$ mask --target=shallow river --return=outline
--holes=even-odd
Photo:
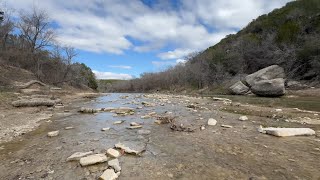
[[[162,107],[158,99],[146,98],[137,94],[112,94],[87,102],[71,104],[67,108],[70,112],[57,111],[51,122],[44,122],[38,129],[19,138],[12,142],[3,144],[0,153],[1,162],[0,169],[0,179],[71,179],[97,179],[107,167],[107,163],[85,167],[81,167],[78,162],[66,162],[66,158],[75,152],[84,152],[92,150],[97,153],[105,153],[106,149],[114,147],[116,143],[120,142],[138,151],[146,146],[146,151],[141,156],[123,155],[119,159],[122,170],[119,179],[237,179],[316,179],[320,177],[319,151],[315,149],[320,147],[320,138],[313,137],[277,138],[258,133],[256,129],[260,121],[266,122],[266,118],[258,117],[252,117],[255,121],[240,122],[235,120],[239,115],[219,111],[218,108],[221,104],[204,99],[186,99],[174,97]],[[155,111],[159,116],[172,112],[171,116],[176,116],[180,123],[186,124],[195,127],[196,131],[192,133],[172,131],[167,124],[163,125],[158,125],[154,123],[155,118],[143,119],[139,117]],[[81,107],[99,108],[114,107],[131,107],[136,108],[141,105],[142,100],[155,103],[156,107],[145,107],[136,110],[134,115],[113,117],[113,113],[107,112],[92,114],[81,114],[76,111]],[[127,129],[131,121],[143,124],[143,129],[152,131],[150,135],[139,135],[136,130]],[[199,130],[200,126],[206,124],[207,119],[212,117],[218,120],[218,125],[214,127],[208,127],[203,131]],[[196,102],[200,105],[208,108],[207,110],[191,111],[184,106],[192,102]],[[59,136],[50,138],[46,136],[48,131],[60,130]],[[228,124],[234,127],[229,129],[220,127],[221,124]],[[113,121],[126,120],[122,124],[114,125]],[[110,131],[101,131],[101,128],[111,127]],[[74,126],[72,130],[63,130],[68,126]],[[127,95],[127,98],[119,98]]]

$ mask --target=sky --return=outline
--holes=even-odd
[[[235,33],[245,26],[251,21],[261,15],[283,6],[291,0],[5,0],[5,7],[14,9],[14,15],[21,11],[30,11],[35,7],[47,12],[51,20],[57,36],[57,41],[63,45],[76,47],[78,55],[74,61],[84,63],[90,67],[99,79],[129,79],[137,77],[144,72],[156,72],[185,61],[184,57],[191,53],[201,51],[217,43],[227,35]]]

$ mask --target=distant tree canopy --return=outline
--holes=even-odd
[[[48,15],[43,11],[34,8],[31,13],[27,13],[21,12],[18,20],[12,22],[10,15],[0,11],[0,58],[0,62],[9,65],[14,66],[28,70],[32,72],[42,81],[49,84],[60,86],[64,84],[68,84],[76,87],[87,86],[93,89],[97,89],[97,84],[96,79],[91,69],[84,64],[74,63],[74,59],[77,54],[74,48],[68,46],[64,47],[56,43],[55,38],[56,35],[54,31],[51,27],[51,22]],[[15,26],[20,33],[13,33]],[[52,48],[46,48],[50,46]]]
[[[270,65],[277,64],[281,66],[285,69],[288,79],[304,80],[306,81],[320,83],[320,0],[299,0],[287,3],[285,7],[275,10],[268,14],[260,16],[236,34],[228,35],[217,44],[199,53],[186,57],[187,63],[178,65],[161,72],[155,73],[145,73],[139,78],[128,81],[124,81],[112,84],[113,91],[151,91],[160,89],[165,90],[176,90],[188,88],[200,89],[208,87],[220,86],[232,79],[236,78],[240,79],[246,74],[252,73]]]

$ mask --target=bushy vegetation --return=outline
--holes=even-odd
[[[93,89],[97,89],[97,83],[94,75],[90,68],[83,64],[75,63],[73,61],[77,54],[74,48],[57,44],[55,40],[56,34],[52,28],[50,19],[44,11],[34,9],[32,13],[20,13],[20,17],[16,20],[13,21],[9,11],[4,11],[0,23],[0,65],[8,65],[17,67],[28,70],[34,73],[39,80],[52,85],[59,86],[67,84],[77,87],[87,86]]]
[[[269,14],[263,15],[254,20],[247,26],[236,34],[227,36],[219,43],[201,52],[186,57],[187,63],[178,65],[158,73],[145,73],[138,79],[113,84],[113,91],[141,91],[164,90],[176,90],[189,88],[198,89],[202,89],[208,87],[221,87],[221,85],[231,80],[243,78],[245,74],[252,73],[262,68],[275,64],[282,66],[285,69],[288,79],[305,80],[320,83],[320,56],[319,52],[320,46],[320,0],[299,0],[288,3],[285,7],[275,10]]]

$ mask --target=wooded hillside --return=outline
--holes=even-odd
[[[66,84],[76,87],[87,86],[93,89],[97,89],[97,83],[94,75],[90,68],[84,64],[78,63],[74,63],[75,58],[77,55],[76,50],[72,47],[59,45],[56,40],[56,34],[51,21],[47,14],[43,11],[35,9],[30,13],[21,12],[18,18],[12,16],[9,10],[4,10],[2,7],[1,11],[0,26],[0,66],[5,67],[15,67],[30,71],[35,75],[36,79],[48,84],[59,86]],[[10,77],[6,77],[6,74],[2,74],[0,78],[0,85],[4,87],[10,83]],[[16,71],[18,74],[20,71]]]
[[[114,91],[139,91],[162,90],[176,90],[189,88],[198,89],[202,89],[208,87],[218,86],[233,79],[239,79],[243,78],[245,74],[249,74],[268,66],[275,64],[279,65],[284,68],[288,79],[292,79],[316,83],[320,82],[320,0],[299,0],[288,3],[285,7],[275,10],[268,14],[261,16],[254,20],[236,34],[229,35],[217,44],[201,52],[192,54],[186,57],[187,63],[183,64],[179,64],[162,72],[156,73],[146,73],[141,75],[141,78],[119,83],[113,84]]]

